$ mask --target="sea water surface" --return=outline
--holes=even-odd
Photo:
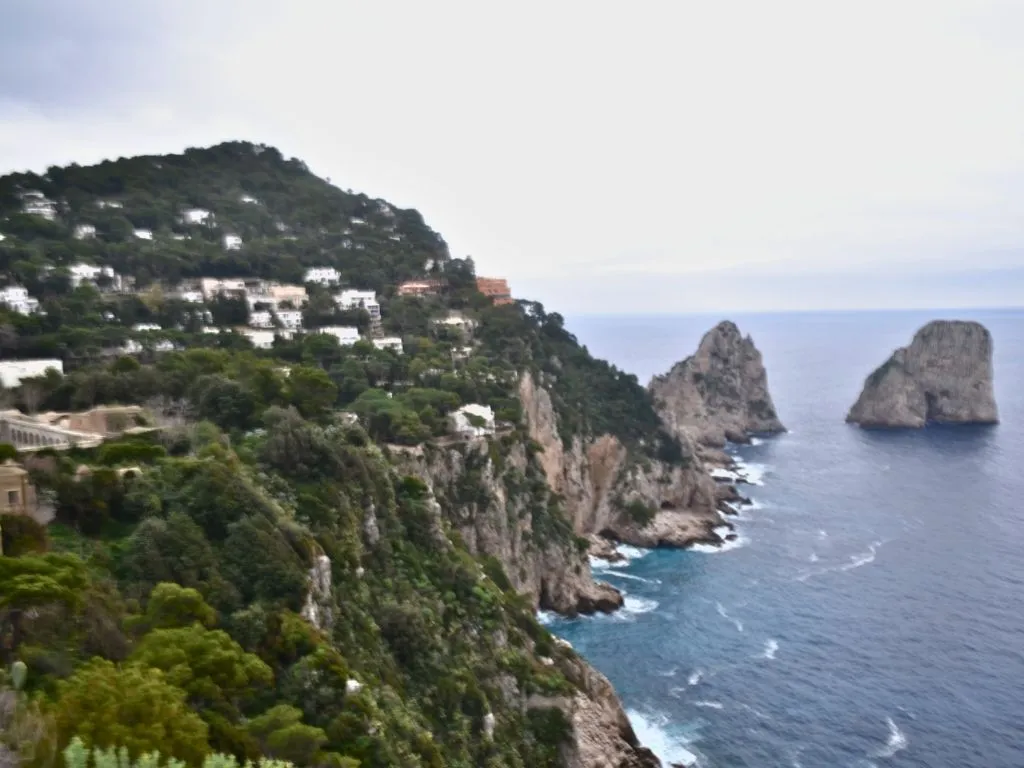
[[[630,550],[630,562],[596,568],[600,577],[626,591],[626,609],[618,614],[549,624],[614,682],[641,737],[667,764],[691,753],[706,767],[1013,768],[1024,766],[1024,311],[738,315],[731,317],[762,351],[777,408],[790,433],[737,450],[759,484],[743,487],[756,502],[736,521],[740,540],[719,551]],[[995,427],[938,427],[917,431],[864,431],[843,423],[866,375],[931,318],[978,319],[994,336],[996,391],[1002,423]],[[638,375],[642,383],[694,350],[701,336],[720,317],[569,318],[569,327],[591,351]]]

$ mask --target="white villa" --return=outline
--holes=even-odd
[[[495,431],[495,420],[493,410],[488,406],[477,404],[468,404],[451,413],[450,418],[453,431],[460,436],[469,438],[493,435]]]
[[[35,360],[0,361],[0,386],[7,389],[12,389],[18,387],[23,379],[45,375],[48,370],[52,369],[63,375],[63,362],[59,359],[39,359]]]
[[[30,296],[26,288],[19,286],[8,286],[0,291],[0,304],[6,305],[10,309],[23,315],[28,315],[37,311],[39,307],[39,301],[35,298]]]
[[[57,207],[55,202],[46,198],[42,192],[34,190],[22,192],[21,197],[23,205],[22,209],[24,213],[32,215],[38,215],[50,221],[55,221],[57,214]]]
[[[240,332],[249,339],[253,346],[259,349],[270,349],[274,343],[275,333],[271,330],[243,329]]]
[[[315,267],[307,270],[304,279],[304,283],[314,283],[324,285],[330,285],[337,284],[340,280],[340,275],[337,269],[330,267]]]
[[[398,337],[383,337],[381,338],[373,339],[373,345],[380,350],[390,350],[395,351],[401,354],[404,350],[402,339]]]
[[[134,236],[139,239],[152,240],[153,238],[153,234],[151,230],[147,229],[134,229]]]
[[[158,331],[163,330],[159,324],[153,323],[138,323],[133,326],[133,330],[140,332]]]
[[[317,329],[317,333],[332,335],[337,339],[339,344],[344,346],[351,345],[360,340],[358,328],[346,326],[330,326]]]
[[[76,288],[84,282],[87,282],[95,284],[98,278],[102,275],[110,278],[112,285],[119,290],[122,284],[122,280],[119,274],[110,267],[100,267],[80,262],[73,265],[69,268],[72,286]]]
[[[273,315],[270,311],[262,310],[250,312],[249,319],[249,326],[253,328],[264,329],[270,329],[274,327]]]
[[[90,224],[77,224],[73,232],[73,237],[76,239],[81,239],[94,238],[96,235],[96,229],[94,225]]]
[[[338,307],[343,310],[364,309],[369,313],[372,323],[377,324],[381,318],[380,306],[377,300],[375,291],[352,289],[346,289],[335,295],[334,299]]]
[[[246,295],[246,281],[241,278],[229,278],[225,279],[215,278],[201,278],[200,283],[200,288],[205,298],[209,300],[219,295]]]
[[[182,223],[189,224],[198,224],[205,223],[211,218],[211,211],[199,208],[193,208],[182,211],[181,217]]]
[[[241,249],[243,242],[242,238],[240,236],[233,234],[226,234],[223,238],[223,245],[226,250],[236,250]]]
[[[276,311],[277,319],[285,329],[294,331],[302,329],[303,323],[302,312],[299,310],[282,310],[280,309]]]

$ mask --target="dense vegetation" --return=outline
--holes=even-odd
[[[465,403],[490,404],[503,428],[487,452],[467,455],[467,473],[441,502],[463,511],[475,508],[487,460],[497,463],[515,445],[528,445],[516,388],[526,370],[551,391],[564,439],[611,432],[639,455],[679,461],[679,445],[661,431],[649,397],[634,377],[588,355],[557,315],[529,302],[497,307],[476,291],[473,261],[449,258],[444,242],[413,212],[337,189],[271,148],[234,143],[174,156],[148,157],[0,177],[0,274],[42,299],[44,314],[24,315],[0,308],[0,358],[61,357],[68,374],[36,377],[0,395],[6,408],[65,411],[106,403],[145,404],[166,425],[158,433],[109,441],[97,449],[20,456],[56,519],[46,528],[20,517],[4,517],[0,565],[0,667],[0,761],[16,753],[26,765],[53,766],[76,736],[85,750],[127,748],[131,761],[148,766],[154,753],[193,765],[265,758],[334,768],[556,766],[568,726],[558,709],[524,709],[529,693],[571,693],[574,685],[541,657],[571,656],[538,624],[496,560],[474,560],[419,481],[396,470],[386,444],[417,445],[448,437],[448,414]],[[240,335],[200,333],[204,311],[229,325],[241,310],[229,302],[194,305],[168,297],[164,289],[186,276],[250,276],[296,282],[308,266],[334,266],[347,284],[380,292],[385,331],[404,338],[404,355],[308,333],[257,351]],[[519,487],[537,539],[578,547],[556,498],[533,463],[524,470],[504,467],[506,482]],[[81,260],[136,278],[136,293],[116,293],[86,284],[72,290],[66,268]],[[312,290],[307,317],[366,324],[361,314],[341,318],[326,291]],[[39,190],[57,205],[56,221],[20,212],[24,190]],[[438,296],[397,297],[398,281],[429,275],[442,280]],[[458,309],[473,325],[460,332],[436,321]],[[183,223],[181,211],[192,207],[213,212],[208,222]],[[244,247],[226,251],[223,235],[239,234]],[[128,356],[120,348],[130,338],[146,349]],[[150,321],[167,330],[135,332],[131,326]],[[96,237],[74,238],[81,224],[95,226]],[[177,351],[155,351],[156,339],[177,344]],[[153,240],[135,237],[135,229],[151,229]]]

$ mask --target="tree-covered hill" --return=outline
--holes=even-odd
[[[25,281],[46,264],[59,267],[82,261],[111,266],[145,285],[154,280],[177,281],[187,276],[257,276],[299,283],[307,266],[335,266],[347,282],[384,293],[405,279],[422,276],[428,267],[438,271],[449,257],[447,246],[415,210],[401,210],[381,200],[343,190],[312,174],[301,160],[284,158],[276,148],[235,141],[206,149],[187,149],[183,154],[124,158],[91,166],[50,167],[44,175],[21,173],[0,177],[0,231],[6,238],[0,245],[0,268]],[[25,212],[26,194],[39,193],[53,205],[53,219]],[[224,245],[225,234],[242,238],[242,248],[228,251]],[[96,229],[94,235],[76,238],[83,226]],[[152,233],[152,240],[137,236],[139,230]]]

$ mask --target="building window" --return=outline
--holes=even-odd
[[[7,493],[7,501],[9,507],[14,507],[18,505],[18,491],[14,490],[9,490]]]

